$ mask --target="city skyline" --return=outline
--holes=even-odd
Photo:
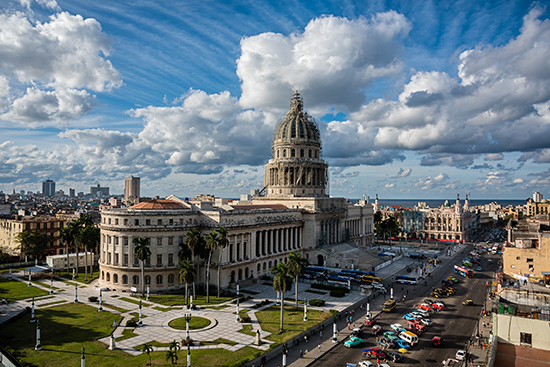
[[[141,195],[151,197],[175,194],[181,197],[207,193],[233,198],[263,187],[264,166],[270,157],[271,140],[276,123],[288,109],[293,90],[300,90],[305,108],[320,124],[324,160],[329,164],[330,195],[354,198],[369,197],[434,199],[462,197],[471,191],[471,198],[514,199],[530,198],[536,190],[546,195],[550,186],[550,82],[550,11],[540,3],[530,1],[429,3],[399,1],[391,4],[358,2],[270,3],[164,1],[106,2],[22,0],[7,2],[0,10],[0,125],[4,134],[0,141],[0,191],[41,191],[41,183],[49,178],[65,191],[72,187],[78,192],[100,183],[115,193],[123,193],[125,176],[141,177]]]

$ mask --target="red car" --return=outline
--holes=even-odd
[[[435,346],[441,346],[443,341],[442,337],[438,336],[434,336],[432,340],[432,345]]]
[[[442,304],[435,304],[435,303],[431,306],[435,309],[441,310],[439,311],[445,310],[445,306]]]
[[[365,322],[365,326],[370,327],[374,325],[375,325],[376,320],[370,319],[366,319]]]
[[[407,321],[409,328],[413,328],[420,331],[420,332],[424,332],[426,330],[426,326],[419,323],[420,322],[410,320],[408,321]]]
[[[377,325],[374,325],[371,330],[370,332],[372,335],[376,335],[382,330],[381,326]]]
[[[423,303],[421,304],[419,304],[415,307],[421,309],[422,309],[426,311],[432,311],[432,307],[430,305]]]

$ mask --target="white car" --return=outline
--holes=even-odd
[[[465,360],[466,356],[466,351],[464,350],[458,350],[455,356],[456,359],[459,360]]]
[[[425,318],[429,317],[429,313],[423,310],[416,310],[412,312],[412,313],[416,315],[420,315],[421,317]]]
[[[357,366],[360,367],[372,367],[375,365],[372,362],[368,361],[362,361],[358,362]]]
[[[390,327],[395,331],[397,332],[406,331],[406,330],[401,324],[397,323],[396,324],[392,324]]]
[[[423,325],[427,326],[431,326],[433,323],[430,319],[426,318],[427,319],[421,319],[420,321]]]

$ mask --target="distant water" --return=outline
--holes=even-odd
[[[403,199],[386,200],[380,199],[379,201],[381,206],[386,207],[398,206],[405,207],[412,207],[416,206],[420,202],[425,202],[427,206],[432,208],[439,207],[444,204],[446,200],[448,200],[450,205],[453,205],[456,201],[456,197],[452,199]],[[526,205],[526,199],[520,200],[516,199],[516,200],[489,199],[483,200],[475,200],[471,199],[470,202],[470,206],[475,206],[488,204],[496,202],[504,207],[511,205],[513,206],[522,205]],[[463,206],[464,204],[464,200],[462,197],[460,201]],[[371,199],[370,202],[374,204],[374,200]]]

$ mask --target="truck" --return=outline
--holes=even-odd
[[[404,340],[412,346],[418,343],[418,336],[415,334],[409,331],[403,331],[397,335],[401,338],[403,340]]]

